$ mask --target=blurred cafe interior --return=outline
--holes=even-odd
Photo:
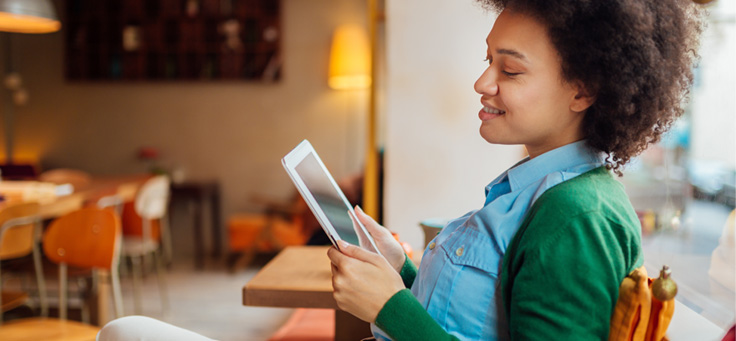
[[[127,315],[149,316],[218,340],[348,340],[371,335],[366,324],[339,310],[332,299],[326,237],[281,165],[281,158],[302,140],[309,139],[349,199],[392,230],[413,260],[419,262],[427,241],[448,221],[483,203],[483,186],[526,155],[522,146],[490,145],[477,135],[477,97],[472,84],[484,70],[485,37],[495,17],[473,1],[297,0],[0,0],[0,172],[0,279],[1,299],[0,340],[88,340],[108,321]],[[720,340],[736,320],[736,233],[734,229],[736,188],[736,2],[717,0],[705,4],[709,12],[694,83],[685,113],[666,136],[625,169],[621,180],[640,218],[646,269],[653,275],[666,263],[678,285],[677,306],[668,334],[671,340]]]

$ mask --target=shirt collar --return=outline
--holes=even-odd
[[[594,150],[588,146],[585,140],[581,140],[549,151],[532,159],[526,158],[509,169],[503,176],[508,176],[512,191],[524,188],[530,184],[541,179],[547,175],[552,173],[565,171],[574,167],[586,164],[603,164],[603,154]]]

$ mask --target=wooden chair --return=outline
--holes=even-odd
[[[630,273],[622,282],[619,288],[619,296],[610,322],[609,341],[661,341],[668,340],[665,334],[674,313],[675,302],[673,298],[666,301],[660,301],[652,295],[651,288],[654,278],[648,278],[646,269],[642,266]]]
[[[24,257],[32,253],[41,307],[41,315],[46,316],[48,312],[40,253],[37,242],[40,232],[39,203],[23,203],[6,207],[0,211],[0,261]],[[24,304],[28,298],[27,293],[1,290],[0,301],[0,325],[3,320],[2,313],[16,308]],[[0,271],[0,290],[2,287],[2,271]]]
[[[48,258],[59,265],[59,294],[60,300],[59,319],[47,318],[34,318],[9,321],[0,328],[0,340],[94,340],[100,328],[73,321],[67,321],[67,284],[67,266],[85,267],[110,271],[111,277],[116,317],[122,316],[122,300],[117,269],[121,238],[120,220],[112,211],[91,207],[87,207],[65,215],[52,222],[43,237],[43,249]]]
[[[299,197],[295,197],[290,203],[283,203],[273,202],[258,198],[253,199],[265,207],[264,213],[236,214],[229,217],[227,225],[228,227],[230,259],[229,264],[231,273],[245,267],[255,258],[258,253],[267,253],[279,251],[288,246],[305,245],[314,231],[321,228],[304,201]]]
[[[68,214],[53,221],[44,234],[43,245],[45,255],[52,261],[59,264],[59,275],[60,319],[66,319],[67,275],[67,265],[78,267],[109,271],[111,280],[116,317],[122,316],[122,299],[118,271],[118,265],[120,252],[121,234],[120,220],[112,211],[92,207],[87,207]]]
[[[141,305],[140,279],[143,273],[142,264],[145,264],[144,257],[149,254],[153,255],[158,277],[159,290],[162,304],[162,308],[164,312],[168,310],[168,300],[162,256],[159,251],[161,246],[167,247],[169,243],[169,233],[166,216],[170,193],[170,182],[167,176],[157,176],[150,179],[140,187],[133,205],[137,217],[130,217],[125,213],[130,211],[123,208],[124,222],[125,221],[122,254],[131,261],[134,293],[134,314],[141,314]],[[140,223],[140,229],[130,225]]]

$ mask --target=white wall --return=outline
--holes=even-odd
[[[473,0],[450,1],[438,0],[387,0],[387,72],[385,108],[385,183],[384,224],[397,232],[416,249],[423,248],[423,235],[418,225],[418,221],[436,217],[453,218],[482,206],[484,201],[484,186],[522,157],[523,149],[518,146],[491,146],[481,138],[478,131],[480,124],[477,114],[480,109],[480,96],[473,91],[473,84],[485,67],[485,39],[493,24],[494,15],[484,10]]]

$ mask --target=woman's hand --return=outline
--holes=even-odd
[[[332,275],[333,295],[339,308],[367,322],[375,322],[378,314],[388,300],[397,292],[405,288],[401,278],[384,257],[372,252],[339,240],[341,252],[332,246],[328,251],[328,256],[332,263]]]
[[[357,217],[371,235],[375,242],[379,250],[396,272],[400,273],[406,259],[406,257],[403,249],[399,242],[395,239],[389,230],[379,224],[371,217],[362,211],[360,207],[356,205],[355,210]]]

